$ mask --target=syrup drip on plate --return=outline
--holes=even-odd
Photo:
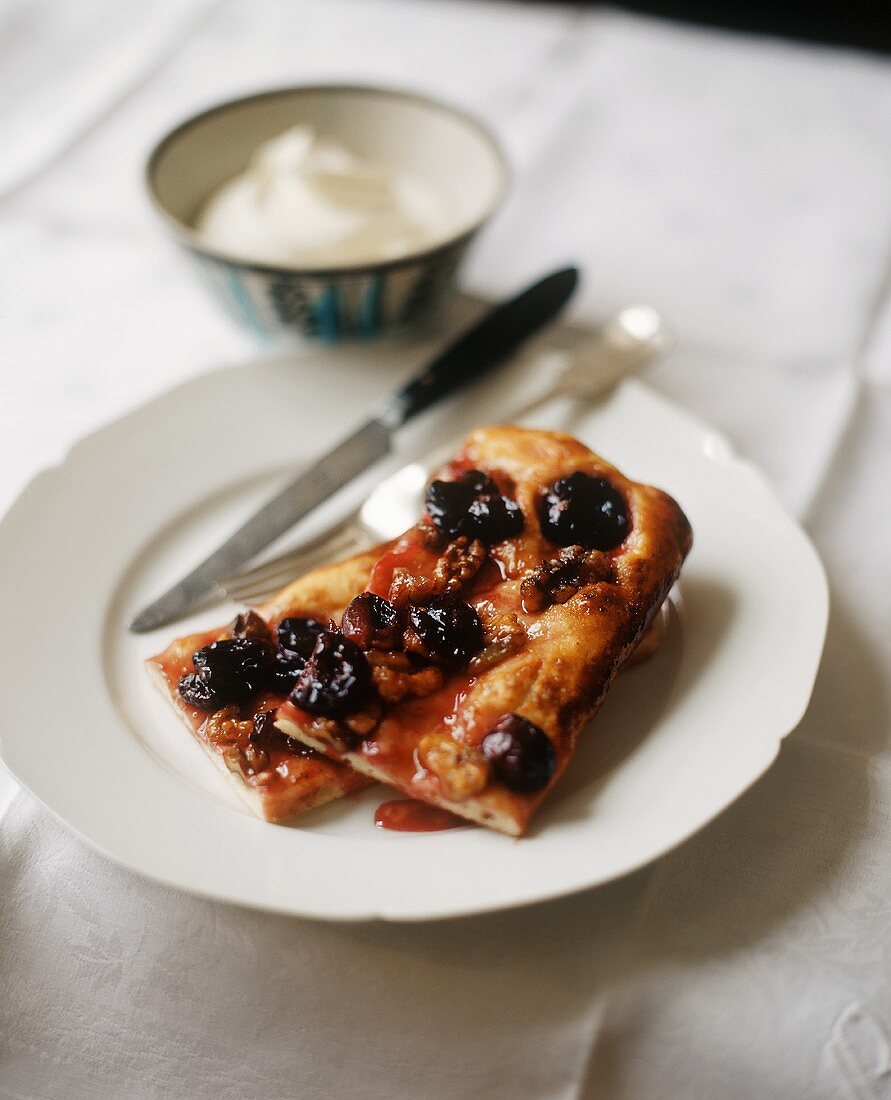
[[[376,809],[374,822],[376,826],[394,831],[411,832],[429,832],[455,828],[467,824],[464,820],[444,810],[415,799],[398,799],[383,803]]]

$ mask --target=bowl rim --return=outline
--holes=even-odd
[[[512,172],[505,150],[490,128],[474,115],[448,102],[408,88],[358,83],[322,82],[273,87],[222,101],[186,118],[165,133],[153,146],[147,158],[143,174],[144,186],[152,206],[178,240],[194,251],[213,260],[262,274],[286,274],[313,277],[357,276],[380,273],[425,262],[469,241],[502,205],[512,181]],[[500,183],[493,198],[481,215],[468,225],[433,245],[387,260],[321,267],[265,263],[209,246],[192,227],[170,212],[157,194],[155,178],[159,162],[171,144],[190,130],[216,115],[248,103],[300,93],[359,94],[410,101],[452,116],[475,131],[492,153],[500,171]]]

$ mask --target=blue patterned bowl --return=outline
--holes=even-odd
[[[187,120],[162,139],[149,158],[146,174],[149,196],[180,244],[186,249],[220,302],[236,320],[265,341],[280,342],[300,337],[330,342],[373,337],[407,327],[443,299],[454,286],[456,271],[472,239],[501,203],[508,185],[507,161],[493,136],[478,122],[452,108],[413,93],[372,87],[321,85],[272,90],[225,103]],[[457,212],[459,228],[432,248],[378,263],[315,269],[259,263],[207,247],[193,227],[203,203],[219,186],[242,170],[260,144],[301,122],[341,142],[363,158],[426,179],[435,184]]]

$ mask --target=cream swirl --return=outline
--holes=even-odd
[[[398,174],[358,158],[337,142],[317,136],[309,129],[300,125],[259,146],[245,171],[221,186],[206,203],[196,222],[196,229],[208,246],[252,261],[303,267],[351,266],[394,259],[431,246],[448,236],[455,222],[441,196],[427,182],[403,173]]]

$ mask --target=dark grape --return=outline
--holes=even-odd
[[[304,664],[311,655],[318,637],[327,630],[326,624],[312,618],[292,616],[281,620],[277,628],[278,645],[281,651],[290,657],[301,659]]]
[[[204,710],[215,710],[225,705],[224,701],[220,700],[208,683],[204,682],[195,672],[182,677],[179,682],[178,689],[181,696],[188,705]]]
[[[577,472],[557,480],[542,496],[540,506],[540,520],[543,533],[552,542],[560,546],[579,545],[587,549],[608,550],[618,546],[625,538],[629,529],[628,509],[623,498],[607,479]]]
[[[409,614],[410,628],[422,645],[424,654],[450,665],[462,665],[483,648],[482,625],[475,609],[469,604],[452,596],[446,595],[432,600],[425,606],[413,607]]]
[[[495,777],[509,789],[519,793],[529,793],[537,791],[546,786],[555,770],[556,758],[553,744],[547,734],[531,722],[515,714],[505,714],[484,738],[481,744],[483,755],[490,763]]]
[[[370,692],[371,682],[370,668],[362,650],[340,634],[328,632],[319,635],[310,658],[298,676],[290,697],[296,705],[312,714],[328,717],[335,717],[355,711],[366,701]]]
[[[264,686],[274,659],[274,648],[268,643],[248,638],[232,638],[215,642],[197,651],[192,658],[197,676],[215,697],[220,705],[244,701]]]
[[[366,651],[373,648],[387,650],[396,648],[400,635],[399,617],[395,607],[385,599],[377,595],[366,592],[355,597],[345,611],[342,620],[342,634]]]
[[[520,533],[524,526],[524,517],[517,502],[500,494],[495,482],[487,475],[477,470],[470,470],[454,481],[433,481],[428,487],[426,495],[427,512],[436,527],[449,538],[465,536],[472,540],[479,539],[487,544],[497,543]]]

